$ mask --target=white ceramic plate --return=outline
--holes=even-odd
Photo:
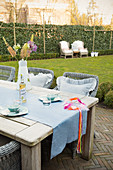
[[[8,108],[2,109],[0,110],[0,114],[11,117],[14,117],[23,115],[28,114],[28,109],[26,107],[20,106],[19,107],[19,113],[14,112],[10,112]]]

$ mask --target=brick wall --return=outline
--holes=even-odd
[[[21,3],[23,2],[20,0],[17,5],[17,13],[16,22],[22,23],[35,24],[35,23],[39,24],[43,24],[44,20],[47,24],[66,25],[64,24],[70,25],[71,23],[71,11],[70,7],[71,5],[69,0],[56,0],[58,1],[52,0],[26,0],[25,3]],[[12,21],[13,18],[12,16],[13,12],[13,9],[11,12],[11,10],[14,5],[13,0],[11,4],[11,2],[0,2],[0,13],[1,13],[0,17],[0,21],[6,22],[7,23],[11,21]],[[10,18],[11,16],[12,18]]]

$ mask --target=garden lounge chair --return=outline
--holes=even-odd
[[[15,79],[15,68],[13,67],[8,66],[0,65],[0,78],[1,80],[14,81]]]
[[[76,51],[74,52],[79,51],[80,55],[81,58],[83,55],[87,55],[88,57],[88,52],[87,48],[84,48],[84,42],[77,40],[78,41],[74,41],[71,45],[72,45],[72,48],[73,52]]]
[[[28,70],[29,75],[30,79],[31,85],[38,86],[46,88],[50,88],[52,84],[54,77],[54,72],[52,70],[40,68],[29,67]]]
[[[97,92],[99,81],[98,76],[94,75],[87,74],[81,73],[69,72],[65,72],[63,75],[63,76],[57,78],[57,87],[54,89],[62,91],[72,92],[74,96],[74,92],[78,94],[86,95],[91,97],[95,97]],[[77,141],[74,141],[74,142],[70,144],[72,152],[72,157],[74,158],[76,154]],[[95,137],[95,134],[94,135]]]
[[[67,56],[71,56],[73,59],[73,53],[72,49],[69,49],[69,42],[64,41],[60,41],[59,43],[60,49],[60,54],[61,56],[65,56],[65,60]]]

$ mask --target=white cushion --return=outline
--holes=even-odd
[[[80,49],[80,52],[86,52],[87,54],[88,50],[86,49]]]
[[[77,80],[70,78],[62,76],[60,77],[58,77],[57,80],[57,84],[58,90],[62,91],[66,91],[72,93],[81,94],[87,96],[89,95],[89,92],[94,90],[96,86],[96,79],[94,78],[90,78],[79,80]]]
[[[75,48],[71,49],[75,52],[78,52],[78,49],[73,49]]]
[[[68,43],[64,41],[61,41],[63,42],[59,42],[61,43],[61,47],[64,48],[68,49],[69,47],[68,48]]]
[[[35,75],[32,73],[29,74],[29,80],[30,78],[31,85],[36,86],[43,87],[52,80],[52,75],[50,74],[46,74],[40,73],[37,75]]]
[[[72,54],[74,52],[71,50],[63,50],[63,52],[68,54]]]
[[[73,50],[74,49],[84,48],[84,43],[82,41],[76,40],[78,41],[74,41],[72,45],[73,46]]]

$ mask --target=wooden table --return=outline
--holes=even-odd
[[[5,117],[1,115],[0,118],[0,134],[11,138],[21,143],[21,154],[22,170],[41,170],[41,141],[48,136],[53,133],[53,129],[50,127],[41,123],[27,119],[23,117],[17,117],[13,118],[9,117]],[[95,106],[97,102],[98,104],[98,99],[96,98],[88,97],[80,95],[75,95],[75,96],[80,98],[87,106],[90,110],[88,111],[87,126],[86,134],[83,137],[83,147],[82,158],[88,160],[90,159],[92,155],[93,145],[94,132],[95,112]],[[46,93],[59,93],[59,91],[58,91],[36,87],[32,87],[32,90],[28,91],[31,93],[42,95]],[[16,83],[0,80],[0,86],[9,88],[14,89],[16,89]],[[72,96],[72,94],[68,93],[60,92],[60,96],[64,98],[66,98]]]
[[[79,51],[73,51],[73,58],[77,58],[79,55]]]

